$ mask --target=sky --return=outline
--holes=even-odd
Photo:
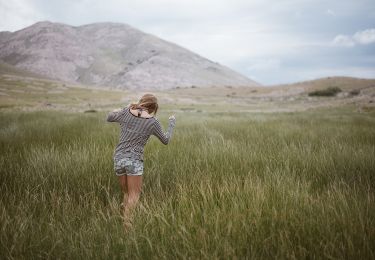
[[[182,46],[205,57],[228,67],[264,85],[282,84],[331,76],[349,76],[367,78],[375,78],[375,0],[168,0],[13,0],[0,0],[0,31],[15,31],[31,25],[36,22],[48,20],[77,26],[97,22],[116,22],[128,24],[136,28]]]

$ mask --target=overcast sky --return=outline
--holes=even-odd
[[[178,44],[212,60],[227,66],[263,84],[272,84],[287,83],[323,77],[340,75],[371,78],[375,78],[375,0],[369,0],[164,0],[9,0],[0,0],[0,31],[15,31],[42,20],[77,25],[106,21],[126,23],[141,30]]]

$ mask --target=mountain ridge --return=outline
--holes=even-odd
[[[74,26],[46,21],[42,21],[14,32],[0,32],[0,60],[5,63],[51,78],[68,82],[126,89],[143,89],[147,88],[164,89],[194,86],[198,87],[215,86],[259,86],[260,84],[216,62],[211,61],[178,45],[159,38],[151,34],[145,33],[127,24],[107,22]]]

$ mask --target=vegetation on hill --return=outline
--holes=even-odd
[[[328,88],[320,90],[316,90],[308,93],[309,96],[325,96],[329,97],[330,96],[334,96],[340,92],[343,91],[338,87],[328,87]]]

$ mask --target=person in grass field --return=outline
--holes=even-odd
[[[176,120],[174,115],[170,115],[168,130],[164,133],[161,125],[159,121],[155,116],[158,110],[158,105],[157,98],[151,94],[144,94],[137,103],[130,104],[124,108],[114,110],[107,115],[107,122],[115,122],[119,123],[121,132],[118,145],[116,146],[113,158],[114,160],[114,170],[119,179],[120,186],[124,194],[123,200],[124,212],[124,217],[128,219],[131,210],[137,203],[140,196],[142,185],[142,177],[144,168],[143,161],[144,148],[150,136],[154,134],[163,144],[167,145],[171,139]]]

